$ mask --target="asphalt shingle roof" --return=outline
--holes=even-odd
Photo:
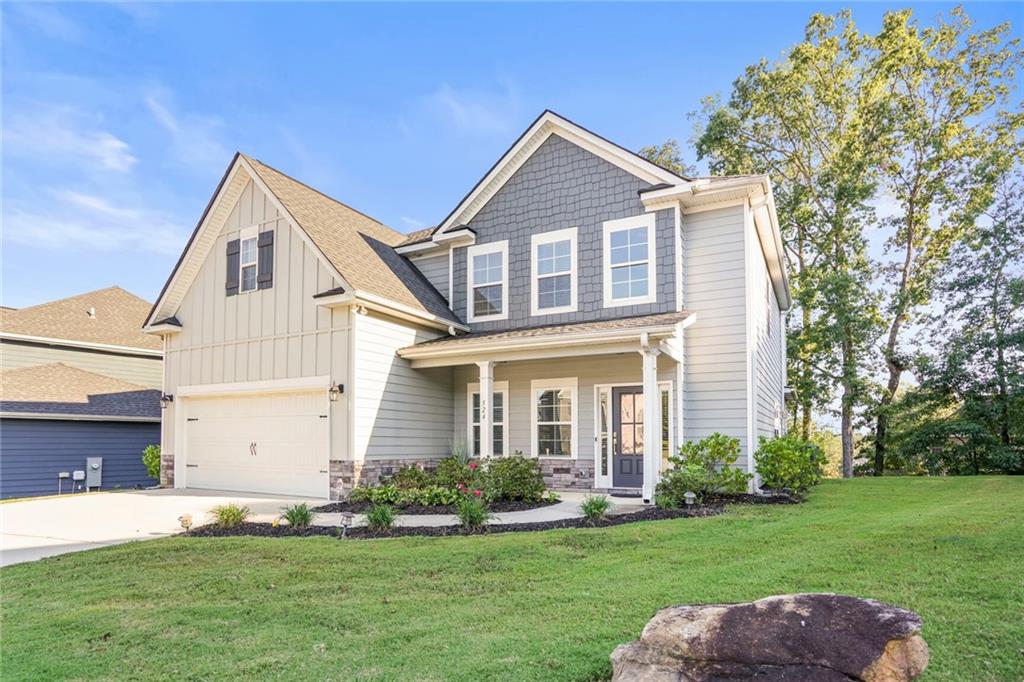
[[[251,157],[245,156],[248,162],[291,215],[349,284],[358,291],[373,294],[449,321],[461,322],[449,309],[444,299],[411,263],[395,251],[394,247],[405,241],[406,236]]]
[[[16,412],[37,414],[157,418],[161,417],[160,391],[59,363],[13,369],[0,372],[0,412]]]
[[[428,227],[406,234],[404,240],[396,246],[403,246],[428,241],[432,236],[436,228],[434,227]]]
[[[142,332],[142,326],[150,310],[148,302],[119,287],[115,286],[25,308],[0,310],[0,331],[15,334],[154,350],[162,349],[162,339]]]

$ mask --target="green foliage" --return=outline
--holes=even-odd
[[[366,520],[368,528],[375,532],[384,532],[390,530],[393,526],[399,514],[395,508],[388,504],[375,504],[366,512]]]
[[[464,461],[458,457],[453,455],[441,460],[436,467],[434,476],[436,484],[444,487],[454,489],[459,485],[472,486],[477,482],[479,466],[471,460]]]
[[[586,519],[593,521],[604,518],[611,507],[611,503],[607,496],[601,495],[594,496],[589,494],[583,501],[580,506],[582,513]]]
[[[473,494],[469,494],[461,498],[457,504],[456,515],[461,525],[465,528],[473,530],[483,527],[494,515],[487,509],[486,502],[479,496]]]
[[[660,145],[654,146],[646,146],[640,149],[638,154],[655,164],[673,173],[686,177],[692,177],[698,175],[695,167],[684,162],[678,143],[675,139],[669,139]]]
[[[491,501],[504,500],[517,500],[537,502],[543,498],[545,485],[537,460],[518,455],[511,455],[506,457],[496,458],[489,461],[483,479],[483,486],[487,499]]]
[[[772,439],[760,437],[758,448],[754,456],[758,472],[762,479],[762,487],[772,490],[789,490],[795,492],[802,492],[821,481],[824,452],[814,443],[803,440],[794,434]]]
[[[287,521],[290,526],[297,528],[305,528],[312,524],[314,515],[307,503],[299,503],[288,506],[283,509],[282,518]]]
[[[739,440],[719,433],[715,433],[697,442],[686,442],[679,449],[679,454],[668,459],[672,467],[664,472],[656,490],[656,503],[661,497],[661,506],[673,505],[679,507],[685,504],[685,492],[693,492],[697,497],[697,501],[701,501],[709,494],[737,494],[745,492],[750,478],[749,474],[733,466],[740,454]]]
[[[396,486],[390,484],[378,486],[362,486],[354,488],[349,495],[348,500],[354,502],[361,502],[366,501],[377,504],[382,504],[393,505],[398,503],[402,497],[403,492],[399,490]]]
[[[216,524],[222,528],[228,529],[236,527],[244,522],[250,517],[252,513],[249,507],[235,503],[227,503],[229,504],[215,506],[210,511],[210,515]]]
[[[150,477],[159,481],[160,477],[161,453],[161,445],[151,444],[144,449],[142,456],[142,460],[149,476]]]
[[[428,472],[417,467],[401,467],[395,474],[384,482],[393,485],[400,490],[406,490],[426,487],[432,484],[434,477]]]

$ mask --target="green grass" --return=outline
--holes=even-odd
[[[916,610],[923,616],[931,658],[926,680],[1024,680],[1024,476],[944,479],[890,478],[823,483],[804,506],[735,507],[725,516],[634,524],[610,528],[456,538],[344,541],[327,538],[255,539],[163,539],[97,550],[0,570],[3,680],[93,678],[416,680],[589,680],[610,676],[608,656],[617,644],[634,639],[657,608],[674,603],[742,601],[785,592],[830,591],[877,598]]]

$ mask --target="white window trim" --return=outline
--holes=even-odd
[[[508,240],[484,243],[467,247],[466,252],[467,287],[466,304],[467,321],[471,323],[507,319],[509,314],[508,297],[509,280],[508,273]],[[474,315],[473,295],[474,291],[474,280],[473,257],[479,255],[487,255],[493,253],[502,253],[502,293],[501,300],[502,312],[494,315]]]
[[[503,427],[503,457],[511,454],[509,448],[509,398],[509,381],[494,381],[493,386],[493,393],[499,393],[503,395],[503,419],[500,423]],[[467,425],[467,443],[471,456],[477,456],[472,454],[473,444],[473,395],[479,393],[479,383],[467,383],[466,419]],[[493,418],[493,404],[492,406],[492,420]],[[496,422],[492,422],[492,429]]]
[[[250,293],[259,290],[259,241],[258,226],[255,225],[242,229],[239,234],[239,268],[238,272],[239,282],[239,293]],[[250,262],[245,262],[242,258],[242,246],[243,242],[250,239],[255,239],[257,244],[255,261]],[[254,266],[256,269],[256,280],[253,289],[243,289],[243,271],[246,266]]]
[[[577,228],[573,227],[537,234],[532,234],[531,240],[531,316],[542,316],[573,312],[577,312],[577,283],[578,277],[577,254]],[[566,240],[570,240],[570,305],[553,308],[539,308],[539,293],[538,280],[537,253],[539,245]]]
[[[656,236],[656,216],[654,212],[621,219],[607,221],[603,222],[603,304],[605,308],[632,305],[656,303],[657,294],[657,286],[656,263],[657,259]],[[646,226],[648,241],[648,256],[647,260],[648,274],[648,295],[621,299],[613,299],[611,252],[610,239],[612,232]]]
[[[613,388],[643,387],[641,383],[632,383],[628,384],[594,384],[594,431],[593,436],[594,440],[593,453],[595,468],[595,488],[613,488],[612,438],[608,438],[608,447],[606,452],[601,452],[600,430],[600,396],[602,391],[607,391],[609,395],[609,409],[611,409],[611,396]],[[659,392],[668,392],[669,402],[669,452],[670,456],[676,453],[679,441],[676,429],[676,401],[675,380],[658,381]],[[607,475],[601,475],[601,465],[603,457],[607,457]]]
[[[578,447],[579,439],[579,411],[580,407],[577,377],[537,380],[531,380],[530,403],[529,407],[531,414],[531,439],[530,450],[536,458],[566,461],[578,459],[580,455]],[[572,431],[571,442],[572,455],[568,457],[560,456],[543,456],[536,450],[538,434],[537,401],[539,391],[553,388],[571,390],[572,411],[570,423]]]

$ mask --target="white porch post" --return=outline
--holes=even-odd
[[[476,362],[479,368],[480,442],[480,458],[490,458],[493,454],[493,436],[491,403],[493,398],[493,362],[489,361]],[[470,451],[473,443],[469,443]]]
[[[657,374],[657,362],[659,350],[655,348],[645,347],[641,350],[643,361],[644,428],[643,471],[643,481],[642,496],[645,503],[653,502],[655,489],[660,476],[662,436],[661,396]]]

